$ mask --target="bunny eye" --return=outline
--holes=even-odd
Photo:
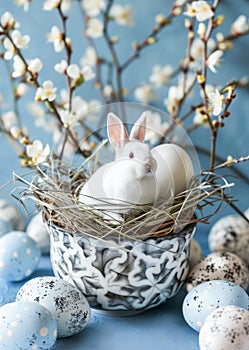
[[[129,158],[134,158],[134,153],[132,152],[129,153]]]

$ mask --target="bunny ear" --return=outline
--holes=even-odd
[[[121,120],[113,113],[109,113],[107,117],[107,128],[108,138],[110,142],[113,146],[115,148],[122,148],[125,142],[129,140],[129,136],[127,130]]]
[[[136,122],[132,128],[130,135],[130,139],[133,140],[135,139],[141,141],[141,142],[144,140],[146,131],[146,125],[147,111],[143,112]]]

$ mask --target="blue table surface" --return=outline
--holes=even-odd
[[[87,326],[77,335],[57,340],[52,350],[100,350],[135,350],[139,349],[148,350],[154,349],[161,350],[195,350],[199,349],[198,342],[198,333],[188,326],[185,321],[182,314],[182,305],[186,292],[184,285],[176,296],[175,296],[156,308],[147,311],[139,315],[124,317],[117,317],[102,315],[92,310],[92,314],[91,319]],[[37,270],[31,277],[53,275],[49,256],[43,256]],[[200,228],[197,231],[195,238],[201,245],[204,255],[208,253],[207,240],[207,231]],[[25,282],[26,281],[9,283],[8,300],[10,302],[15,300],[16,293]]]

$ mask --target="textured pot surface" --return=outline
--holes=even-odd
[[[55,275],[73,284],[80,289],[87,298],[92,308],[109,314],[126,315],[138,313],[158,305],[176,294],[187,277],[189,265],[188,261],[190,246],[190,242],[195,230],[195,225],[189,225],[176,235],[172,235],[140,241],[125,240],[118,242],[118,247],[116,241],[111,239],[107,242],[95,239],[83,234],[73,234],[51,224],[49,228],[51,239],[51,260]]]

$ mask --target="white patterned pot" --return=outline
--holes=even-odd
[[[52,265],[55,275],[75,285],[87,298],[92,308],[99,311],[113,315],[128,315],[142,312],[150,308],[157,306],[177,293],[188,275],[190,242],[195,230],[195,225],[189,225],[176,235],[169,235],[162,238],[154,238],[143,241],[131,241],[125,240],[117,243],[115,240],[101,241],[80,233],[71,233],[51,224],[49,228],[51,239],[51,257]]]

